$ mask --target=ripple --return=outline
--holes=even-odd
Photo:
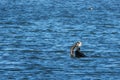
[[[1,80],[46,80],[69,80],[102,80],[100,79],[107,80],[119,80],[120,66],[119,68],[120,62],[120,52],[119,47],[120,49],[119,36],[119,8],[119,1],[110,1],[106,0],[102,1],[86,1],[82,0],[78,1],[70,1],[48,0],[44,1],[44,0],[39,1],[37,0],[15,1],[6,1],[2,0],[1,2],[0,9],[1,13],[0,14],[0,68],[0,74]],[[77,41],[82,41],[83,45],[80,50],[88,56],[84,58],[70,58],[70,46]]]

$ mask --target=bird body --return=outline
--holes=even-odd
[[[75,43],[73,46],[72,46],[70,51],[71,51],[70,55],[71,53],[71,57],[75,57],[80,58],[81,57],[85,57],[84,52],[83,54],[80,50],[80,46],[83,44],[80,42]],[[75,49],[76,49],[76,50],[75,51]]]

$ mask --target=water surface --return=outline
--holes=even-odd
[[[88,1],[80,0],[75,1],[73,0],[20,0],[1,0],[0,3],[0,62],[0,74],[1,80],[120,80],[120,70],[120,34],[119,29],[120,31],[120,1],[110,0],[112,1],[106,0],[92,0]],[[89,57],[83,58],[72,58],[69,56],[70,48],[76,41],[82,41],[83,45],[80,49]]]

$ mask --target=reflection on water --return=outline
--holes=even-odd
[[[119,34],[120,18],[119,1],[110,1],[106,0],[100,1],[101,0],[96,1],[90,0],[92,1],[85,1],[81,0],[75,1],[71,0],[65,1],[67,0],[45,0],[47,1],[41,0],[23,0],[17,1],[19,0],[15,0],[7,1],[1,0],[0,4],[0,62],[0,74],[1,80],[69,80],[119,80],[120,69],[119,64],[120,66],[120,44],[119,40],[120,38]],[[70,46],[77,41],[82,41],[83,45],[81,49],[88,57],[84,58],[73,58],[69,57],[70,50]]]

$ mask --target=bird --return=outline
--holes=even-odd
[[[82,57],[86,57],[86,55],[82,52],[80,50],[81,45],[82,47],[82,42],[79,41],[77,42],[71,47],[70,51],[70,55],[71,57],[75,57],[79,58]]]

